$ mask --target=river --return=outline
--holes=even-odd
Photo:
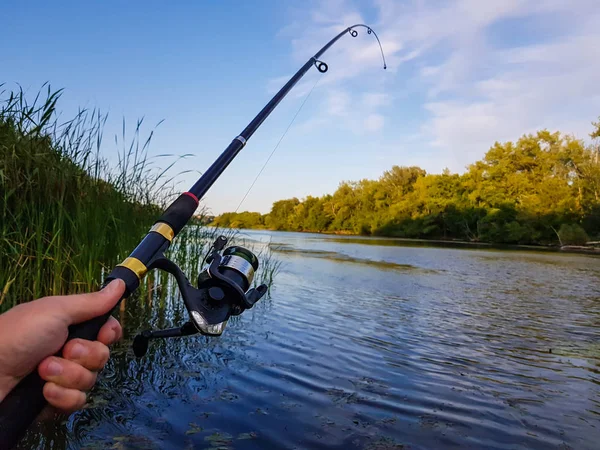
[[[238,449],[303,448],[372,449],[598,449],[600,440],[600,259],[596,257],[543,252],[441,247],[395,240],[255,231],[242,231],[243,237],[256,246],[269,241],[282,265],[271,296],[231,322],[221,338],[193,337],[154,342],[146,358],[135,360],[129,347],[136,332],[149,326],[164,327],[186,321],[185,309],[175,299],[130,300],[122,317],[127,338],[115,348],[89,408],[74,415],[58,428],[50,423],[38,425],[24,444],[52,448],[189,448]]]

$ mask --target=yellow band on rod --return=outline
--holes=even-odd
[[[164,222],[159,222],[154,224],[150,230],[150,232],[155,232],[161,235],[171,243],[175,235],[174,231],[171,226]]]
[[[117,265],[127,268],[135,273],[137,277],[141,280],[145,275],[147,271],[147,267],[139,260],[136,258],[128,257],[121,263]]]

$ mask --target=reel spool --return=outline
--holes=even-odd
[[[206,258],[208,265],[198,276],[197,288],[193,287],[176,264],[164,257],[159,258],[152,263],[151,267],[164,270],[174,275],[191,319],[181,327],[163,330],[146,330],[134,338],[133,349],[136,356],[141,357],[147,352],[150,339],[185,336],[199,333],[204,335],[215,336],[222,334],[230,316],[237,315],[250,308],[267,293],[267,286],[263,284],[255,288],[250,288],[259,264],[257,257],[249,250],[243,247],[235,246],[224,249],[228,239],[221,235],[213,244],[210,255]]]

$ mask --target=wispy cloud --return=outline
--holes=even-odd
[[[589,122],[600,113],[600,91],[598,87],[600,35],[600,3],[596,0],[495,0],[486,2],[478,0],[416,0],[412,1],[376,0],[375,9],[345,0],[316,2],[309,9],[295,13],[295,21],[283,30],[281,36],[291,38],[293,60],[302,61],[335,34],[350,24],[368,21],[380,35],[388,61],[389,72],[380,71],[380,55],[376,41],[369,36],[348,37],[326,53],[326,60],[331,69],[318,85],[326,94],[319,97],[318,116],[311,119],[312,126],[343,126],[358,134],[377,132],[388,126],[393,127],[400,107],[410,106],[421,119],[417,132],[422,138],[421,144],[446,155],[445,161],[456,171],[480,156],[497,140],[515,139],[523,133],[546,127],[574,133],[583,138],[589,130]],[[399,101],[400,93],[410,85],[410,98]],[[398,136],[399,142],[405,140],[406,136]]]
[[[364,129],[368,131],[377,131],[382,129],[384,124],[384,117],[380,114],[370,114],[365,118],[364,123]]]

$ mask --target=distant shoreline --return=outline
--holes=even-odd
[[[484,247],[496,249],[513,250],[531,250],[561,253],[582,254],[600,256],[600,247],[573,246],[543,245],[519,244],[506,244],[482,242],[477,242],[455,239],[440,239],[406,238],[388,236],[372,236],[356,234],[345,231],[312,231],[306,230],[300,231],[278,230],[274,230],[266,228],[239,228],[234,230],[273,231],[285,233],[301,233],[340,236],[357,237],[402,241],[404,242],[423,243],[478,247]]]

